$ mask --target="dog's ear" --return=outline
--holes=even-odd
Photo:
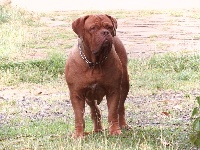
[[[109,15],[106,14],[106,15],[111,21],[113,25],[114,29],[113,28],[114,32],[113,30],[113,36],[116,36],[117,22],[117,20]]]
[[[74,21],[73,20],[72,27],[73,31],[80,37],[82,37],[84,30],[84,25],[85,21],[89,16],[88,14],[87,16],[81,17],[77,19]]]

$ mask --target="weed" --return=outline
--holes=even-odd
[[[4,23],[9,21],[10,17],[10,14],[8,12],[8,8],[7,10],[5,6],[1,6],[0,4],[0,24]]]
[[[192,17],[190,18],[200,19],[200,16],[198,12],[193,12],[190,17]]]
[[[196,35],[192,38],[195,40],[200,40],[200,35]]]
[[[151,16],[157,14],[163,14],[163,11],[155,10],[142,10],[140,11],[139,11],[135,14],[138,14],[136,16],[144,17]]]
[[[196,98],[198,105],[199,106],[194,108],[191,116],[194,121],[193,120],[192,127],[192,132],[190,136],[190,140],[192,143],[193,144],[198,147],[200,147],[200,97],[198,97]]]
[[[162,49],[163,50],[167,49],[168,45],[166,43],[162,43],[160,42],[156,44],[156,46],[158,49]]]
[[[154,35],[150,35],[149,38],[150,41],[155,41],[158,37],[158,35],[152,34]]]
[[[182,17],[184,14],[184,12],[182,11],[170,11],[170,15],[174,17]]]

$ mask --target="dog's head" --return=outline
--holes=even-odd
[[[110,50],[112,46],[113,40],[113,38],[116,34],[117,23],[116,19],[108,15],[89,15],[79,18],[72,23],[72,27],[74,32],[82,39],[84,43],[91,51],[94,55],[97,55],[102,52],[100,51],[106,50]]]

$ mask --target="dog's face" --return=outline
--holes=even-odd
[[[116,33],[117,24],[116,19],[113,18],[113,17],[106,15],[89,15],[87,16],[86,16],[79,18],[72,23],[72,27],[75,33],[82,39],[83,39],[84,44],[89,48],[94,55],[98,55],[102,52],[104,51],[108,51],[111,49],[113,41],[113,37],[114,37]]]

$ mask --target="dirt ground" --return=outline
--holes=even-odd
[[[200,19],[196,19],[189,17],[190,13],[186,11],[182,16],[178,17],[167,14],[157,14],[147,17],[137,17],[122,19],[118,20],[119,27],[117,31],[118,31],[118,35],[121,39],[125,45],[128,53],[128,57],[138,57],[151,56],[152,54],[156,54],[160,53],[184,51],[185,52],[198,52],[200,49]]]

